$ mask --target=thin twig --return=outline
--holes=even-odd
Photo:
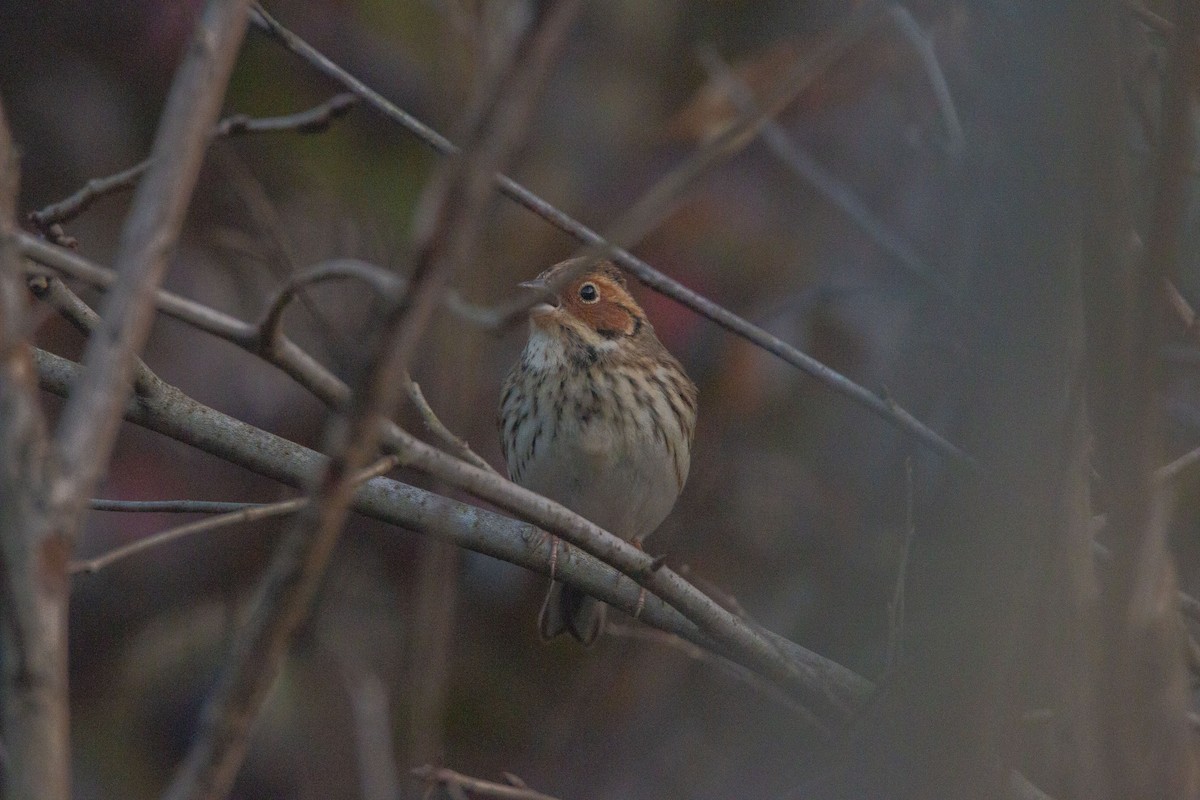
[[[548,575],[552,556],[547,538],[535,527],[485,509],[474,507],[395,481],[377,477],[360,488],[354,509],[374,519],[447,540],[454,544]],[[125,419],[268,477],[298,488],[308,484],[325,459],[315,452],[202,405],[170,386],[161,395],[128,405]],[[705,632],[654,594],[644,595],[639,584],[577,548],[561,548],[556,563],[557,577],[630,614],[644,598],[641,620],[741,663],[767,678],[770,674],[750,662],[718,633]],[[803,664],[802,678],[811,682],[806,692],[821,695],[830,692],[848,706],[863,702],[873,689],[870,683],[850,671],[768,631],[756,629],[793,663]],[[37,349],[34,353],[42,388],[59,395],[68,394],[81,369],[76,364]],[[821,718],[831,725],[844,718],[841,711]],[[558,524],[541,518],[539,525],[555,533]],[[680,591],[699,594],[697,589],[681,581]]]
[[[78,527],[86,502],[108,462],[133,372],[154,315],[154,294],[167,270],[199,172],[210,128],[215,124],[226,86],[245,31],[248,0],[210,0],[199,21],[189,49],[172,85],[152,151],[151,163],[133,198],[114,261],[118,279],[106,297],[101,313],[104,322],[90,338],[84,355],[85,373],[64,407],[53,441],[51,463],[56,472],[50,500],[56,516],[54,529],[73,533]]]
[[[938,276],[936,272],[917,255],[910,245],[880,220],[863,202],[851,188],[820,164],[808,153],[801,149],[779,124],[772,120],[762,130],[761,137],[774,156],[800,178],[818,191],[844,213],[883,250],[891,255],[914,277],[924,285],[951,299],[957,299],[957,292]],[[753,109],[756,103],[749,89],[711,47],[700,47],[698,57],[710,76],[724,84],[732,100],[743,110]]]
[[[258,325],[258,336],[262,347],[272,347],[279,340],[281,319],[284,311],[297,294],[308,286],[335,280],[355,280],[368,286],[385,301],[397,302],[405,289],[406,283],[399,277],[374,265],[357,259],[340,258],[324,262],[294,275],[279,289],[269,303]]]
[[[300,497],[268,504],[233,504],[241,507],[210,518],[179,526],[147,536],[90,559],[71,562],[69,573],[94,573],[118,561],[149,549],[177,541],[182,538],[239,524],[253,522],[273,517],[293,514],[306,508],[310,502],[310,497]],[[352,481],[357,485],[392,470],[398,463],[397,456],[389,456],[379,460],[375,465],[358,473]],[[197,501],[165,501],[177,504],[181,503],[194,514]],[[137,511],[154,510],[141,506]],[[213,507],[232,504],[207,504]]]
[[[172,528],[144,537],[125,545],[113,549],[95,558],[73,561],[69,567],[70,574],[94,573],[114,563],[152,548],[168,544],[198,533],[207,532],[242,523],[248,523],[279,516],[290,515],[306,507],[309,502],[308,498],[294,498],[288,500],[245,508]]]
[[[905,6],[897,2],[888,5],[888,13],[898,29],[914,49],[920,59],[939,107],[949,141],[948,152],[954,158],[965,152],[965,137],[960,119],[946,78],[930,38]]]
[[[253,503],[191,500],[154,500],[148,501],[105,499],[90,499],[89,510],[106,512],[135,513],[221,514],[262,507],[263,503]]]
[[[905,462],[905,536],[900,558],[898,563],[896,579],[892,598],[888,605],[889,629],[886,657],[887,668],[890,673],[895,669],[901,657],[904,638],[905,604],[907,572],[913,539],[915,535],[913,471],[912,461],[909,457]]]
[[[290,115],[264,118],[253,118],[243,114],[229,116],[216,124],[209,135],[210,140],[254,133],[293,131],[300,133],[314,133],[324,131],[332,121],[346,114],[360,99],[352,93],[341,93],[313,108]],[[98,199],[133,188],[152,163],[150,157],[129,168],[109,176],[89,180],[83,187],[68,197],[27,215],[28,220],[42,232],[54,240],[50,230],[51,226],[74,219],[89,208]]]
[[[28,287],[35,296],[56,311],[87,339],[101,326],[100,316],[57,277],[33,276],[28,279]],[[141,358],[134,359],[133,379],[135,392],[141,396],[147,396],[159,388],[161,380],[145,363]]]
[[[420,415],[427,430],[440,441],[442,448],[452,455],[481,469],[497,472],[490,464],[471,449],[467,442],[456,435],[438,418],[426,399],[419,385],[407,373],[404,377],[407,395]]]
[[[433,787],[443,786],[454,796],[455,788],[459,792],[468,791],[478,796],[508,800],[558,800],[553,797],[526,787],[510,784],[502,784],[471,777],[446,768],[435,768],[431,764],[411,769],[410,774]]]
[[[1149,28],[1166,36],[1172,35],[1175,28],[1174,24],[1145,7],[1135,0],[1121,0],[1121,6]]]
[[[794,667],[781,657],[772,642],[704,595],[688,596],[694,590],[670,569],[650,570],[653,558],[567,510],[502,478],[492,471],[480,469],[425,444],[393,424],[385,426],[384,441],[390,452],[401,454],[410,465],[512,511],[584,549],[633,577],[648,590],[662,593],[709,634],[729,643],[733,650],[722,652],[803,695],[812,682],[796,672]],[[286,367],[288,373],[331,408],[342,408],[349,398],[349,389],[318,362],[310,358]],[[211,322],[222,322],[211,327],[231,335],[229,340],[255,353],[255,344],[244,336],[245,327],[230,318],[203,316]],[[843,713],[842,702],[818,695],[807,699],[814,704],[828,706],[824,713],[834,718]],[[289,358],[282,352],[258,353],[263,358],[281,367]],[[71,263],[80,259],[72,254]]]
[[[219,800],[229,791],[248,746],[249,731],[282,664],[292,638],[307,613],[357,490],[356,473],[375,453],[387,420],[394,412],[403,389],[403,376],[450,274],[474,252],[482,232],[492,173],[504,166],[520,140],[551,59],[564,38],[565,28],[578,12],[581,0],[559,0],[539,18],[539,25],[512,72],[500,83],[487,113],[480,116],[469,148],[434,179],[436,200],[432,227],[418,238],[418,257],[408,293],[395,297],[381,318],[375,351],[346,407],[346,415],[331,424],[332,452],[313,489],[313,498],[280,544],[259,587],[248,621],[236,635],[228,665],[206,707],[201,729],[165,795],[171,800]]]
[[[902,431],[968,469],[977,469],[975,460],[910,415],[898,413],[881,398],[808,355],[662,273],[505,175],[495,176],[500,192],[574,238],[608,257],[652,289],[671,298],[796,367],[898,427]],[[364,99],[372,107],[413,134],[443,155],[454,155],[459,149],[450,141],[361,82],[256,6],[255,22],[281,44]],[[872,28],[882,12],[878,3],[868,3],[853,12],[810,61],[798,66],[797,75],[833,60]],[[795,79],[790,85],[783,80],[775,96],[765,103],[761,119],[735,121],[736,133],[727,135],[731,144],[753,132],[790,100],[804,83]]]

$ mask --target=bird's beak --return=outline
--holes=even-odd
[[[539,297],[543,302],[534,307],[530,312],[535,312],[540,311],[544,313],[551,310],[556,309],[559,305],[559,300],[557,294],[548,287],[545,280],[539,277],[531,280],[522,282],[518,284],[519,288],[530,290],[538,293]]]
[[[537,291],[544,294],[549,292],[545,280],[541,277],[522,282],[517,285],[521,288]]]

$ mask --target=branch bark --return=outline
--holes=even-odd
[[[36,393],[36,376],[27,342],[26,295],[16,240],[15,216],[18,182],[18,158],[0,105],[0,747],[5,755],[0,765],[0,795],[11,800],[66,800],[69,796],[69,741],[65,659],[65,573],[56,541],[38,535],[45,490],[46,425]]]
[[[136,196],[122,233],[117,259],[119,277],[105,307],[101,327],[89,342],[84,376],[68,400],[53,440],[43,450],[39,419],[30,403],[28,357],[19,339],[8,340],[23,317],[14,305],[22,295],[13,293],[18,266],[11,252],[15,178],[10,147],[2,142],[5,185],[10,193],[0,205],[5,251],[3,356],[10,380],[0,380],[5,445],[13,455],[5,460],[6,488],[0,491],[0,532],[4,540],[4,718],[0,733],[8,748],[11,774],[5,778],[4,795],[15,799],[64,800],[70,796],[70,770],[67,653],[68,560],[90,493],[106,467],[139,353],[153,318],[155,293],[176,240],[198,171],[207,135],[215,121],[228,78],[245,30],[248,0],[214,0],[207,5],[174,80],[155,141],[153,163]],[[15,475],[7,471],[13,465],[25,471]],[[18,486],[24,487],[15,497],[6,495]]]
[[[206,705],[201,730],[165,796],[171,800],[218,800],[228,794],[248,746],[250,730],[281,667],[294,633],[306,616],[357,490],[355,475],[376,454],[384,424],[394,412],[406,384],[409,363],[452,273],[476,253],[491,193],[491,176],[505,165],[520,139],[553,57],[580,6],[580,0],[559,0],[541,17],[544,27],[537,29],[509,75],[498,81],[483,113],[472,122],[471,145],[433,179],[431,225],[418,242],[419,255],[409,292],[395,299],[381,321],[373,356],[350,399],[346,418],[335,418],[326,429],[332,452],[312,490],[313,500],[279,547],[262,582],[245,628],[239,632],[215,693]]]
[[[893,404],[782,340],[664,274],[614,242],[559,209],[505,174],[497,174],[494,179],[500,192],[590,248],[603,253],[650,288],[674,300],[799,369],[893,425],[906,434],[970,472],[977,466],[973,458],[948,440]],[[790,83],[784,80],[759,114],[740,120],[719,137],[720,147],[730,148],[749,141],[751,135],[801,91],[811,78],[869,31],[883,13],[880,4],[868,3],[847,17],[811,61],[799,65]],[[378,94],[258,8],[255,17],[256,23],[287,48],[364,99],[367,104],[424,141],[442,155],[455,155],[460,149],[448,139]],[[696,157],[696,164],[709,157]]]
[[[366,516],[441,539],[549,576],[551,568],[550,540],[533,525],[393,480],[378,477],[364,485],[355,497],[353,508]],[[124,415],[128,421],[167,436],[289,486],[308,486],[325,459],[320,454],[202,405],[168,384],[160,395],[128,404]],[[642,592],[638,583],[576,547],[559,547],[554,575],[631,614],[637,610]],[[765,630],[758,630],[789,659],[803,666],[810,693],[836,697],[846,709],[866,701],[873,687],[868,681],[840,665]],[[745,661],[655,595],[648,594],[639,619],[741,664]],[[81,368],[64,358],[39,350],[34,353],[41,388],[61,396],[69,394]],[[840,714],[822,720],[831,725],[845,718]],[[689,586],[684,591],[700,592]]]
[[[212,0],[205,7],[167,99],[151,156],[152,164],[139,185],[122,231],[114,264],[118,277],[101,310],[102,326],[91,336],[84,356],[85,376],[67,403],[55,434],[51,454],[53,527],[69,540],[77,527],[88,498],[106,466],[130,386],[131,376],[153,319],[154,295],[167,269],[201,165],[210,130],[215,123],[246,26],[249,0]]]

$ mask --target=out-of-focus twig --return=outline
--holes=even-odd
[[[549,68],[548,63],[564,38],[555,26],[568,26],[580,7],[580,0],[559,0],[548,9],[507,81],[499,82],[488,112],[477,117],[468,147],[434,178],[430,219],[418,222],[417,258],[408,293],[394,297],[381,317],[370,363],[345,404],[332,404],[346,412],[329,426],[331,454],[312,490],[312,499],[278,547],[253,602],[248,622],[237,634],[228,663],[206,708],[201,729],[165,796],[171,800],[218,800],[226,795],[245,754],[250,729],[279,670],[294,633],[304,619],[357,490],[356,472],[372,458],[403,390],[403,376],[451,273],[475,251],[482,231],[492,174],[503,168],[521,137]],[[549,30],[560,35],[540,36]],[[273,305],[281,310],[287,300]]]
[[[908,414],[899,414],[875,394],[794,347],[662,273],[507,176],[494,176],[500,192],[590,248],[590,257],[608,257],[652,289],[671,298],[796,367],[879,416],[968,470],[977,468],[974,459]],[[741,118],[671,178],[671,184],[688,179],[730,147],[739,146],[798,93],[816,73],[829,64],[874,27],[883,12],[880,4],[872,2],[857,8],[794,73],[785,77],[763,104],[763,112],[752,118]],[[256,6],[255,20],[259,27],[313,66],[360,96],[367,104],[406,129],[443,155],[454,155],[459,149],[450,141],[361,82]],[[507,313],[516,313],[532,303],[528,299],[513,304]],[[661,184],[663,194],[679,191],[674,185]],[[631,226],[630,233],[637,233],[636,226]]]
[[[1164,35],[1172,35],[1175,28],[1174,24],[1147,8],[1136,0],[1121,0],[1121,6],[1149,28]]]
[[[331,122],[345,115],[360,99],[352,93],[341,93],[310,109],[290,115],[262,118],[254,118],[241,113],[224,118],[210,132],[210,139],[228,138],[246,134],[291,131],[302,133],[314,133],[324,131]],[[49,237],[51,226],[72,220],[85,211],[98,199],[133,188],[150,167],[151,159],[146,159],[130,168],[106,177],[89,180],[83,187],[68,197],[28,214],[29,221]]]
[[[960,119],[946,77],[929,36],[924,31],[908,9],[903,4],[893,3],[888,6],[888,13],[898,29],[910,44],[919,57],[932,89],[944,123],[949,143],[947,150],[952,157],[959,157],[965,151],[965,137]]]
[[[258,503],[188,500],[154,500],[142,501],[138,500],[92,499],[89,503],[89,509],[106,512],[135,513],[223,514],[253,508],[261,507],[265,504]]]
[[[880,220],[862,201],[853,190],[800,148],[779,124],[772,120],[762,128],[761,137],[775,157],[802,180],[817,190],[851,219],[881,248],[892,256],[917,280],[948,298],[954,298],[957,294],[915,252],[910,245]],[[701,62],[713,78],[724,83],[732,99],[742,109],[753,109],[754,103],[753,94],[712,48],[704,46],[697,51]]]
[[[4,759],[0,767],[0,791],[13,800],[67,800],[70,796],[69,773],[70,763],[68,707],[65,666],[65,589],[55,556],[61,549],[59,540],[45,534],[43,500],[46,487],[47,424],[38,399],[28,336],[27,294],[20,276],[21,261],[15,239],[20,160],[0,104],[0,698],[0,748]]]
[[[887,670],[892,671],[900,661],[904,639],[906,585],[909,559],[915,534],[913,470],[911,458],[905,461],[905,535],[899,560],[892,598],[888,604],[888,612],[889,630],[886,655]]]
[[[84,357],[85,374],[65,406],[52,444],[51,467],[56,470],[51,500],[56,518],[54,526],[62,531],[74,531],[91,491],[106,465],[116,433],[128,386],[154,314],[154,293],[162,279],[179,234],[212,127],[245,30],[248,0],[212,0],[206,7],[168,97],[146,175],[139,184],[123,229],[114,262],[118,276],[101,309],[102,324],[90,337]]]
[[[480,797],[495,798],[499,800],[558,800],[552,796],[530,789],[521,782],[504,784],[474,778],[446,768],[438,768],[431,765],[427,765],[411,769],[410,774],[429,785],[443,787],[454,797],[465,797],[465,791]],[[509,775],[510,780],[516,777]]]
[[[396,800],[401,797],[399,773],[393,753],[392,736],[393,725],[389,709],[388,694],[384,683],[376,673],[352,663],[348,657],[339,659],[343,681],[353,715],[360,780],[363,800]]]
[[[28,480],[43,482],[34,501],[40,512],[24,520],[21,551],[38,559],[4,571],[36,574],[35,584],[21,584],[22,610],[37,609],[37,619],[24,619],[17,652],[5,654],[4,685],[0,687],[5,709],[0,735],[13,750],[11,775],[6,777],[5,795],[15,799],[65,800],[70,794],[70,763],[67,658],[68,559],[90,495],[108,463],[141,351],[154,315],[154,293],[166,272],[199,171],[208,133],[215,122],[245,30],[248,0],[209,0],[201,14],[170,89],[154,141],[150,165],[138,187],[124,223],[115,258],[118,276],[101,313],[102,322],[88,340],[81,379],[72,387],[46,455]],[[5,651],[14,638],[15,629],[5,626]],[[6,584],[23,578],[10,574]]]
[[[357,511],[385,522],[437,537],[467,548],[549,575],[552,556],[547,538],[532,526],[488,510],[464,504],[399,482],[378,478],[361,487],[354,503]],[[126,407],[127,420],[286,484],[299,487],[307,484],[324,459],[319,454],[196,403],[171,386],[164,392]],[[721,634],[704,630],[653,594],[643,594],[639,585],[578,548],[562,548],[556,562],[557,577],[631,614],[644,602],[641,620],[719,653],[770,679],[771,674],[721,639]],[[873,688],[868,682],[848,670],[764,629],[757,628],[758,633],[789,660],[802,665],[800,679],[809,683],[806,690],[791,689],[801,695],[832,696],[839,699],[824,710],[822,720],[831,725],[844,718],[844,709],[865,701]],[[34,353],[42,387],[55,394],[66,394],[79,373],[79,365],[37,349]],[[542,528],[561,534],[561,525],[549,518],[538,518]],[[678,589],[683,592],[699,593],[685,582]],[[629,546],[616,540],[612,546],[623,550]],[[652,559],[631,547],[632,555]],[[576,518],[565,509],[561,513],[571,520]]]

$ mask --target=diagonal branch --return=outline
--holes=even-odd
[[[421,533],[548,575],[551,569],[551,548],[548,538],[530,524],[386,478],[376,478],[363,486],[354,499],[355,510],[369,517]],[[125,413],[126,420],[293,487],[307,486],[324,461],[320,454],[200,404],[170,385],[160,395],[128,404]],[[636,582],[578,548],[559,548],[555,566],[556,576],[629,613],[635,613],[643,593]],[[757,630],[792,661],[803,666],[802,673],[810,683],[804,692],[836,697],[846,708],[864,702],[873,688],[866,680],[843,667],[763,629]],[[646,595],[640,620],[717,653],[763,676],[763,672],[744,663],[728,646],[709,635],[655,595]],[[37,349],[34,354],[42,388],[57,395],[68,395],[81,370],[77,364]],[[822,720],[831,726],[845,718],[840,712]],[[683,591],[701,593],[681,580]]]
[[[654,568],[654,559],[553,502],[509,482],[493,472],[472,466],[430,447],[390,422],[385,428],[383,440],[390,451],[404,455],[408,464],[514,512],[620,569],[649,590],[661,594],[710,636],[723,643],[715,649],[736,661],[757,670],[799,696],[834,719],[844,713],[841,702],[827,693],[812,693],[811,677],[781,656],[771,638],[724,609],[668,569]],[[343,408],[350,399],[349,388],[311,357],[302,365],[293,362],[286,371],[330,408]],[[231,341],[282,367],[288,358],[281,353],[257,351],[254,337],[246,337],[238,322],[224,317],[221,326],[212,326],[217,336],[219,327]],[[81,260],[72,253],[71,264]]]
[[[114,264],[119,276],[101,311],[102,325],[90,339],[84,358],[85,375],[67,402],[53,441],[51,465],[55,471],[50,501],[57,517],[53,526],[68,536],[77,526],[91,491],[107,464],[139,352],[145,341],[153,317],[154,293],[164,275],[179,234],[206,147],[245,29],[248,0],[213,0],[206,6],[168,97],[151,156],[153,163],[139,185],[122,232]]]
[[[669,277],[559,209],[508,176],[499,174],[494,177],[500,192],[590,248],[595,248],[654,290],[669,297],[803,371],[835,391],[846,396],[923,444],[955,461],[960,467],[975,470],[975,460],[909,414],[900,414],[882,398],[796,348]],[[453,155],[459,151],[455,144],[365,85],[256,6],[254,20],[260,28],[326,75],[347,87],[387,118],[405,128],[442,155]],[[878,3],[868,3],[853,12],[826,43],[814,64],[827,64],[865,34],[878,21],[882,12]],[[789,87],[785,82],[765,105],[762,115],[733,122],[736,131],[718,137],[727,148],[749,136],[784,106],[804,84],[798,81]],[[799,69],[796,74],[802,78],[807,73]],[[804,71],[814,65],[805,63]]]
[[[226,667],[204,711],[201,730],[167,791],[169,800],[218,800],[227,794],[244,757],[251,728],[277,675],[296,630],[306,616],[358,488],[356,474],[376,454],[385,421],[393,414],[404,387],[407,367],[451,273],[475,251],[482,231],[493,173],[505,164],[522,136],[543,80],[581,4],[580,0],[559,0],[544,13],[515,69],[498,83],[488,111],[477,119],[471,147],[435,179],[433,224],[418,248],[420,254],[408,294],[394,298],[380,324],[374,354],[348,403],[346,416],[333,419],[327,430],[332,452],[313,488],[313,499],[277,549],[253,603],[249,621],[237,635]]]

